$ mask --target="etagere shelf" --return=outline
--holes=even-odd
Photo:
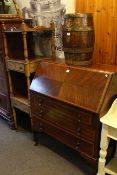
[[[10,97],[9,90],[8,75],[6,70],[5,55],[4,48],[4,44],[2,32],[3,28],[2,27],[3,22],[7,23],[7,21],[10,25],[9,21],[13,21],[17,19],[17,20],[21,20],[22,16],[20,11],[17,5],[16,0],[13,0],[9,2],[7,2],[3,0],[1,0],[0,3],[0,116],[6,119],[8,122],[11,128],[13,128],[13,124],[14,122],[11,108]],[[15,9],[14,12],[16,14],[10,14],[9,7],[11,6]]]
[[[54,47],[53,43],[54,33],[54,27],[52,26],[48,28],[43,27],[39,27],[33,28],[30,23],[30,20],[16,20],[8,21],[5,24],[5,20],[2,25],[3,29],[3,34],[5,53],[5,60],[8,73],[9,84],[10,88],[10,96],[13,115],[15,128],[18,128],[16,109],[18,109],[25,113],[29,115],[29,116],[31,120],[30,103],[30,93],[29,88],[38,64],[44,58],[39,56],[38,57],[35,53],[34,48],[34,33],[37,32],[42,32],[42,31],[51,33],[51,41],[52,55],[54,55]]]

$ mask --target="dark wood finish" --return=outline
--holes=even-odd
[[[13,26],[11,24],[11,26],[9,25],[17,20],[21,21],[20,11],[19,10],[17,5],[15,1],[13,0],[13,4],[14,4],[16,10],[16,14],[5,14],[6,13],[7,13],[5,9],[5,4],[4,0],[1,0],[3,11],[4,14],[1,14],[0,15],[0,116],[1,116],[8,120],[12,128],[13,126],[13,118],[11,110],[10,97],[9,89],[8,72],[5,60],[5,52],[6,48],[3,35],[3,30],[5,30],[5,27],[4,22],[8,23],[7,26],[9,26],[10,30]],[[9,23],[10,22],[12,23]]]
[[[93,21],[93,17],[91,13],[78,13],[74,14],[69,14],[65,15],[65,19],[63,29],[63,45],[65,56],[66,63],[72,65],[84,65],[91,64],[92,57],[93,53],[94,43],[94,30]]]
[[[50,135],[72,148],[79,152],[82,156],[94,165],[97,165],[98,156],[99,152],[100,132],[100,123],[99,118],[103,116],[107,112],[113,101],[117,96],[117,90],[116,86],[117,82],[117,68],[112,66],[108,67],[108,66],[93,65],[89,67],[78,67],[69,66],[64,63],[61,63],[58,59],[58,62],[54,60],[45,60],[39,64],[35,77],[32,82],[30,89],[31,93],[31,103],[32,123],[32,127],[34,134],[34,139],[37,144],[38,141],[36,135],[37,132],[44,132]]]
[[[9,123],[12,127],[12,120],[11,109],[10,104],[9,93],[9,89],[8,80],[6,68],[5,64],[4,55],[4,48],[2,35],[1,22],[0,24],[0,116],[1,116],[8,120]]]

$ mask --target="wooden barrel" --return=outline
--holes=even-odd
[[[93,17],[91,13],[79,13],[75,14],[69,14],[65,15],[65,20],[64,22],[62,34],[63,34],[63,48],[65,55],[65,60],[67,64],[74,65],[87,65],[91,64],[92,60],[93,51],[94,47],[94,32]]]

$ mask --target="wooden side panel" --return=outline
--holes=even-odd
[[[93,13],[94,17],[95,35],[95,46],[93,58],[94,62],[97,63],[106,64],[110,64],[117,65],[117,9],[116,11],[117,5],[117,1],[115,0],[94,0],[92,3],[92,0],[77,0],[76,3],[76,12],[89,12]]]

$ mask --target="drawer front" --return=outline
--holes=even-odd
[[[40,61],[37,62],[31,63],[30,64],[30,71],[31,73],[35,72]]]
[[[7,104],[8,100],[7,102],[7,96],[6,96],[2,94],[0,94],[0,107],[6,110],[7,110]]]
[[[77,151],[83,154],[88,157],[93,157],[95,152],[94,148],[94,144],[90,142],[85,141],[78,138],[69,133],[64,131],[59,128],[56,127],[56,126],[49,123],[43,120],[39,119],[37,119],[33,114],[32,119],[32,125],[33,131],[44,132],[51,136],[52,136],[63,143],[71,147]]]
[[[16,108],[22,110],[20,111],[24,111],[24,112],[29,114],[30,110],[29,105],[21,102],[15,99],[11,98],[12,107],[13,106]]]
[[[65,115],[59,111],[58,111],[53,108],[48,109],[46,108],[45,110],[41,110],[40,108],[40,112],[36,115],[38,119],[39,118],[44,119],[46,121],[53,124],[62,129],[66,131],[70,132],[76,136],[77,137],[82,138],[93,141],[95,140],[96,133],[95,128],[87,126],[88,125],[84,125],[70,118],[66,115]]]
[[[5,23],[3,27],[3,29],[10,32],[11,30],[11,32],[16,31],[18,31],[22,29],[22,23],[20,23],[16,22],[18,23],[13,22],[15,23],[10,23],[10,26],[9,23]]]
[[[88,140],[92,142],[95,142],[96,138],[96,128],[89,127],[84,125],[81,125],[77,127],[77,129],[76,136],[82,139],[82,138],[86,140]]]
[[[8,61],[7,63],[7,67],[9,70],[13,70],[19,72],[25,72],[25,68],[24,64],[12,62],[13,61]]]
[[[46,97],[42,95],[38,94],[34,92],[32,93],[31,94],[31,107],[32,113],[33,111],[36,115],[37,114],[41,111],[46,109],[47,108],[51,108],[57,111],[58,111],[71,120],[73,120],[79,123],[94,127],[95,127],[96,123],[96,119],[94,118],[96,118],[93,114],[86,111],[82,110],[78,108],[62,102],[52,99],[48,97]]]
[[[79,142],[77,142],[77,145],[76,150],[79,151],[79,152],[87,157],[94,157],[95,153],[95,148],[94,143],[88,142],[83,140],[79,140]]]

